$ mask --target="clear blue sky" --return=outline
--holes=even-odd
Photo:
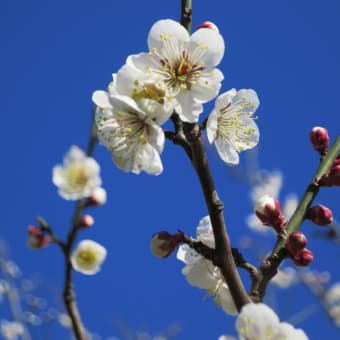
[[[63,259],[54,245],[36,253],[26,247],[26,227],[38,214],[47,219],[61,237],[67,232],[74,205],[61,199],[51,181],[51,171],[73,143],[85,149],[90,124],[91,96],[94,90],[105,88],[128,55],[145,51],[148,31],[154,22],[163,18],[180,19],[180,1],[38,0],[0,0],[0,39],[1,43],[0,86],[2,127],[0,137],[2,149],[0,237],[8,242],[12,256],[28,278],[39,273],[45,282],[59,290],[63,281]],[[333,140],[339,132],[340,123],[339,100],[340,76],[340,3],[336,0],[292,0],[280,1],[260,0],[216,1],[210,2],[193,0],[193,28],[206,20],[216,22],[226,42],[226,54],[219,67],[226,76],[221,89],[240,88],[255,88],[261,103],[258,111],[260,132],[259,159],[262,168],[282,170],[285,175],[283,193],[295,192],[301,196],[318,163],[318,158],[309,145],[308,132],[315,125],[327,127]],[[99,274],[90,278],[76,273],[75,285],[84,321],[88,328],[106,337],[117,333],[112,323],[114,316],[134,327],[145,325],[155,331],[164,329],[173,322],[179,322],[183,329],[178,339],[215,339],[223,333],[234,333],[233,319],[227,316],[209,300],[203,302],[204,292],[189,286],[180,272],[182,266],[174,256],[164,261],[153,258],[149,251],[150,236],[157,230],[167,229],[173,231],[180,228],[193,235],[198,221],[207,213],[197,180],[182,150],[167,142],[162,156],[165,172],[159,177],[127,175],[118,170],[111,161],[110,154],[99,145],[94,155],[102,167],[102,177],[108,193],[108,204],[94,212],[96,226],[79,236],[93,239],[108,248],[108,258]],[[209,147],[209,155],[218,190],[226,206],[226,218],[233,240],[250,233],[243,220],[251,210],[247,186],[234,180],[213,149]],[[310,247],[316,256],[312,268],[332,271],[332,281],[340,281],[339,249],[328,242],[312,236],[312,226],[307,224],[302,228],[310,237]],[[299,324],[314,339],[323,338],[335,339],[338,333],[321,311]],[[303,290],[294,293],[292,310],[279,309],[283,320],[312,302],[311,296]],[[329,206],[339,220],[339,190],[325,188],[316,201]],[[270,241],[260,239],[256,241],[269,249]],[[50,301],[61,307],[60,302]]]

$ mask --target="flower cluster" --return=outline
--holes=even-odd
[[[216,68],[223,56],[225,48],[224,41],[213,23],[204,23],[190,36],[184,27],[171,19],[158,20],[151,28],[147,39],[149,51],[129,56],[124,64],[114,76],[106,91],[94,91],[92,98],[97,107],[96,114],[97,133],[99,140],[112,154],[113,161],[119,169],[137,174],[143,171],[149,174],[158,175],[164,170],[160,156],[164,147],[165,137],[161,125],[167,121],[175,111],[181,120],[188,123],[197,123],[204,104],[218,95],[223,77],[222,72]],[[208,120],[207,131],[210,143],[215,143],[220,156],[226,163],[238,164],[238,152],[254,147],[259,140],[259,132],[252,116],[259,104],[255,91],[233,89],[219,96]]]
[[[207,295],[214,296],[214,300],[216,304],[222,307],[225,312],[231,315],[235,315],[237,311],[228,287],[224,280],[219,268],[213,265],[213,263],[205,258],[187,245],[180,246],[176,257],[181,261],[185,263],[185,267],[181,270],[190,285],[207,290]],[[197,228],[197,240],[214,249],[215,245],[215,241],[209,215],[201,219]]]

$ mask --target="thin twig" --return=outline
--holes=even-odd
[[[320,189],[318,182],[321,177],[330,170],[331,167],[340,152],[340,136],[338,136],[332,147],[327,154],[322,160],[318,168],[306,190],[304,195],[299,204],[295,212],[291,218],[286,228],[287,236],[291,233],[299,229],[305,218],[306,213],[308,209],[317,195]],[[278,267],[286,256],[287,255],[284,248],[285,244],[285,238],[279,237],[278,238],[271,255],[264,260],[258,272],[258,274],[253,281],[250,294],[254,301],[262,301],[268,283],[277,272]]]

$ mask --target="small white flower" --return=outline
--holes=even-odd
[[[215,102],[215,107],[209,116],[207,124],[207,132],[209,143],[214,143],[222,160],[228,164],[239,164],[239,152],[255,147],[259,139],[259,131],[254,119],[253,115],[259,105],[259,101],[256,93],[253,89],[235,91],[235,89],[231,89],[218,97]]]
[[[96,242],[89,240],[82,240],[78,245],[77,249],[73,253],[71,257],[72,266],[75,270],[87,275],[92,275],[97,273],[100,269],[101,264],[105,260],[107,252],[105,248]]]
[[[292,326],[286,323],[280,323],[279,319],[273,310],[263,303],[254,304],[254,302],[244,305],[236,321],[236,328],[239,334],[241,340],[271,340],[275,339],[292,340],[307,340],[308,338],[302,330],[296,329]]]
[[[107,147],[112,153],[113,162],[121,169],[127,172],[131,172],[138,174],[142,171],[155,175],[160,174],[163,170],[160,154],[163,150],[165,139],[163,131],[137,104],[131,97],[115,94],[110,94],[104,91],[95,91],[92,98],[94,102],[98,107],[96,114],[97,133],[100,143]]]
[[[90,196],[94,190],[101,185],[101,179],[99,175],[100,168],[97,162],[91,157],[87,157],[85,153],[81,149],[76,146],[72,146],[64,158],[63,165],[56,165],[53,169],[53,182],[59,189],[60,196],[67,200],[76,200]]]
[[[214,266],[212,262],[206,259],[201,255],[187,245],[183,245],[179,247],[176,257],[187,265],[182,270],[182,274],[185,275],[187,282],[193,286],[207,290],[207,294],[214,297],[215,303],[223,309],[227,313],[231,315],[238,314],[228,287],[224,280],[218,267]],[[197,236],[198,240],[210,247],[215,248],[215,242],[209,216],[205,216],[199,223],[197,230]]]
[[[208,28],[201,28],[195,32],[190,36],[184,27],[177,22],[169,19],[157,21],[152,27],[148,36],[148,45],[150,52],[131,56],[128,59],[127,64],[147,75],[149,80],[157,84],[165,84],[167,97],[172,98],[176,98],[179,104],[176,110],[184,121],[191,122],[196,122],[200,113],[202,112],[202,107],[201,103],[205,103],[216,96],[220,88],[223,75],[215,66],[219,64],[224,54],[224,41],[221,35],[217,32]],[[135,79],[139,80],[139,77],[145,78],[147,77],[137,74]]]
[[[3,335],[4,339],[9,340],[15,340],[19,339],[19,336],[23,336],[25,332],[23,325],[20,322],[14,321],[0,320],[0,334]]]
[[[281,288],[287,288],[297,282],[297,274],[295,269],[291,267],[285,267],[287,268],[279,269],[276,275],[272,278],[271,282],[275,284]]]

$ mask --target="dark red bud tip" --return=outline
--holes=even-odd
[[[329,137],[328,132],[325,128],[319,127],[315,127],[311,130],[310,135],[310,140],[312,144],[314,149],[320,153],[321,155],[325,155],[328,151],[329,143]]]
[[[218,27],[213,23],[209,21],[206,21],[204,22],[199,25],[197,29],[203,28],[207,28],[215,31],[218,33],[219,31]]]
[[[313,207],[308,209],[306,216],[307,219],[309,219],[315,224],[319,226],[325,226],[331,224],[333,220],[333,215],[331,210],[325,206],[321,205],[317,205]]]
[[[307,239],[305,235],[301,232],[297,231],[292,233],[287,238],[285,246],[287,250],[291,256],[294,256],[307,246]]]
[[[299,252],[292,258],[295,265],[300,266],[307,266],[312,262],[314,257],[313,254],[309,249],[305,248]]]

